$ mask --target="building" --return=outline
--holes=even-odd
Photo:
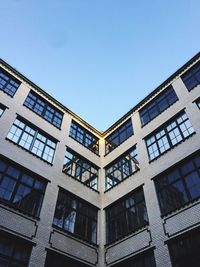
[[[199,251],[200,241],[200,52],[171,76],[107,130],[103,134],[95,129],[5,62],[0,59],[0,266],[61,267],[111,266],[116,267],[189,267],[199,266],[200,255]]]

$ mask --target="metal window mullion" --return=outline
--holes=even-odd
[[[22,128],[18,125],[15,124],[15,121],[13,125],[17,127],[15,128],[21,129],[22,132],[21,133],[19,138],[18,139],[17,143],[19,146],[19,144],[24,133],[26,132],[25,129],[27,125],[24,123],[24,127]],[[19,121],[21,122],[20,119]]]
[[[18,179],[14,179],[16,182],[15,186],[12,193],[10,201],[12,203],[16,194],[17,190],[18,190],[19,186],[21,183],[22,172],[20,170],[20,174]],[[12,178],[13,180],[13,177]]]
[[[167,130],[167,126],[163,129],[165,133],[165,135],[167,138],[168,142],[170,146],[170,148],[174,146],[173,145],[171,141],[171,137],[170,139],[169,133],[175,129],[174,127],[173,129],[169,131]]]
[[[32,151],[34,144],[37,138],[38,132],[39,134],[38,130],[36,130],[34,135],[33,138],[33,139],[30,146],[29,151]]]

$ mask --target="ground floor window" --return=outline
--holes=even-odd
[[[200,230],[191,232],[172,241],[168,244],[170,255],[173,267],[195,267],[199,266],[200,260]]]

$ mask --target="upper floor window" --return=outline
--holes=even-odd
[[[28,172],[4,159],[0,159],[0,201],[7,204],[12,207],[32,216],[37,217],[39,216],[40,211],[46,187],[46,182],[45,182]]]
[[[76,122],[73,119],[71,125],[70,130],[70,134],[68,135],[84,146],[96,154],[99,154],[99,139],[91,133],[81,126]]]
[[[111,163],[106,167],[105,166],[106,181],[106,185],[105,183],[106,190],[110,189],[111,188],[124,180],[139,169],[139,164],[137,160],[137,155],[136,146],[135,146],[129,150],[122,155],[113,162]]]
[[[5,69],[0,68],[0,90],[4,91],[6,93],[11,96],[13,96],[17,90],[20,85],[20,82],[10,74],[4,70]]]
[[[167,88],[156,97],[152,100],[143,108],[139,111],[140,115],[141,122],[143,126],[159,115],[159,114],[165,110],[174,103],[178,100],[178,98],[172,86],[170,86]]]
[[[200,61],[198,62],[191,68],[184,73],[181,77],[184,83],[188,90],[189,91],[190,91],[199,84],[200,84]]]
[[[143,189],[140,187],[121,199],[116,202],[106,209],[106,235],[107,243],[110,243],[122,238],[127,235],[138,230],[142,227],[148,225],[148,218],[145,201],[144,196]]]
[[[31,253],[32,247],[29,243],[17,238],[9,236],[3,233],[1,233],[0,238],[0,266],[3,267],[28,267],[30,255]]]
[[[128,120],[113,132],[108,136],[105,139],[105,154],[107,154],[111,152],[113,150],[123,142],[128,139],[128,138],[134,134],[133,129],[131,118]]]
[[[92,243],[97,244],[97,209],[93,206],[85,201],[61,189],[59,191],[53,222],[53,225],[62,229],[74,235],[79,238]]]
[[[63,168],[63,172],[68,175],[83,183],[89,187],[95,190],[98,190],[98,167],[93,164],[72,150],[68,148],[67,149],[65,155],[64,163]]]
[[[175,239],[168,243],[169,250],[172,263],[172,267],[194,267],[198,266],[198,262],[200,262],[200,255],[199,251],[200,241],[200,235],[199,228],[198,230],[192,231],[181,236]]]
[[[63,113],[56,108],[46,100],[34,92],[32,91],[30,91],[24,103],[25,106],[29,108],[49,122],[58,128],[62,127],[61,126],[62,121],[63,117]]]
[[[147,149],[148,149],[149,159],[152,160],[163,154],[163,153],[182,141],[194,133],[194,130],[185,112],[181,112],[174,118],[168,122],[167,122],[165,126],[162,126],[152,134],[146,138],[145,138]]]
[[[0,103],[0,118],[4,112],[6,108],[5,106]]]
[[[52,164],[56,146],[56,141],[52,138],[43,133],[34,126],[27,122],[21,118],[18,117],[13,124],[8,133],[7,138],[13,142],[41,158],[47,162]]]
[[[195,156],[186,160],[182,163],[172,169],[168,171],[163,175],[161,174],[159,178],[155,179],[155,183],[157,194],[162,215],[165,215],[173,211],[178,209],[188,203],[200,197],[200,152]]]

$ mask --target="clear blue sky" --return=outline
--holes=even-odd
[[[6,61],[58,100],[99,130],[105,130],[180,67],[189,59],[199,51],[200,37],[200,23],[199,19],[200,7],[200,0],[169,0],[165,1],[157,0],[66,0],[0,0],[0,57]]]

